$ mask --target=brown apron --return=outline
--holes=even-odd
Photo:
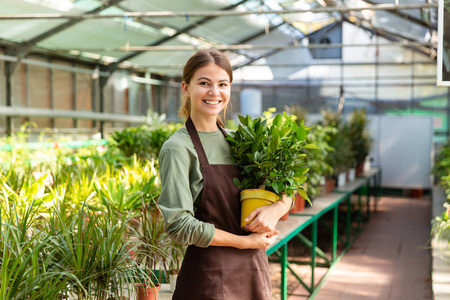
[[[190,244],[187,249],[177,281],[176,288],[172,300],[268,300],[272,300],[268,261],[265,249],[240,249],[229,247],[210,246],[206,248],[200,248]],[[203,189],[201,201],[195,214],[196,218],[204,222],[212,223],[217,228],[237,235],[246,235],[249,234],[240,228],[240,201],[239,191],[233,182],[233,177],[242,178],[239,167],[232,165],[210,165],[208,161],[197,132],[191,118],[186,121],[186,126],[192,140],[200,161],[203,178]],[[226,135],[225,131],[219,126],[223,134]]]

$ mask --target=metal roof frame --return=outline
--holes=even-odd
[[[276,25],[272,24],[267,28],[254,33],[234,44],[219,44],[210,43],[212,47],[204,46],[164,46],[164,44],[182,34],[187,34],[195,38],[201,38],[190,32],[190,31],[198,26],[203,25],[209,21],[221,17],[255,15],[283,15],[308,12],[317,13],[323,12],[330,13],[340,13],[343,20],[389,40],[393,41],[392,46],[404,46],[433,58],[436,52],[436,45],[433,43],[417,41],[397,33],[390,32],[385,29],[377,28],[369,24],[363,26],[364,20],[359,19],[355,23],[345,16],[346,13],[365,10],[380,11],[388,11],[406,20],[435,31],[435,26],[423,20],[407,14],[401,11],[411,9],[437,9],[437,3],[407,4],[380,4],[370,0],[362,0],[367,3],[368,7],[354,6],[335,6],[333,1],[326,1],[327,6],[308,9],[287,9],[276,10],[270,9],[250,10],[232,10],[250,0],[243,0],[218,10],[177,12],[171,11],[136,12],[131,11],[120,14],[100,14],[101,11],[113,6],[122,10],[126,9],[119,3],[123,0],[111,0],[98,7],[81,15],[71,14],[22,14],[0,15],[0,21],[5,20],[56,19],[67,19],[68,21],[34,37],[30,40],[19,43],[11,41],[0,40],[0,46],[4,48],[7,55],[23,58],[29,54],[35,53],[51,57],[60,58],[95,66],[100,66],[101,70],[110,74],[116,70],[124,68],[146,73],[146,68],[122,65],[127,61],[144,52],[151,51],[194,51],[199,49],[216,48],[223,51],[231,51],[246,57],[249,61],[233,66],[234,70],[248,65],[262,58],[271,56],[284,49],[295,48],[331,48],[351,46],[357,47],[360,45],[327,44],[323,45],[312,45],[306,46],[297,44],[298,40],[293,39],[291,43],[283,45],[256,45],[246,44],[253,39],[281,26],[290,23],[284,22]],[[37,46],[38,43],[53,35],[69,28],[83,20],[115,18],[135,18],[137,22],[156,28],[168,27],[157,22],[152,21],[151,17],[164,18],[185,18],[188,17],[204,17],[198,21],[181,28],[171,28],[176,30],[175,34],[161,38],[144,46],[132,47],[121,47],[100,49],[74,48],[77,50],[94,52],[103,50],[114,51],[122,51],[126,53],[113,62],[106,64],[99,60],[74,55],[69,53],[68,49],[45,49]],[[270,50],[261,55],[250,52],[258,49]]]

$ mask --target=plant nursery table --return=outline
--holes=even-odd
[[[308,291],[309,295],[308,299],[313,299],[322,284],[325,280],[327,275],[334,265],[342,257],[352,244],[351,235],[352,226],[351,205],[351,195],[358,192],[358,202],[356,216],[357,229],[355,237],[361,232],[362,212],[361,197],[363,188],[367,188],[367,206],[369,209],[370,193],[370,184],[372,180],[375,188],[381,181],[380,179],[373,180],[374,177],[381,177],[381,173],[380,169],[371,169],[370,172],[365,173],[363,178],[358,178],[335,190],[335,192],[318,197],[313,200],[313,206],[305,208],[302,212],[290,215],[287,221],[280,221],[276,227],[280,231],[277,241],[266,251],[269,256],[274,253],[279,257],[281,268],[281,300],[287,299],[287,286],[286,273],[287,269],[292,273],[303,287]],[[294,271],[291,267],[287,255],[288,244],[295,236],[304,244],[311,249],[311,261],[308,263],[311,267],[311,280],[307,283],[299,276]],[[332,241],[331,258],[317,246],[318,230],[318,224],[320,221],[332,234]],[[321,279],[317,285],[315,285],[314,273],[317,265],[316,261],[317,255],[325,260],[328,271]],[[341,238],[338,234],[339,206],[345,206],[345,239]],[[323,216],[328,213],[332,213],[332,222],[331,226],[323,222]],[[311,238],[309,239],[301,233],[306,227],[311,226]],[[339,240],[345,247],[338,256],[337,251],[337,244]]]
[[[371,204],[371,198],[373,195],[374,210],[376,210],[377,200],[380,195],[381,187],[381,168],[371,168],[361,176],[341,187],[337,187],[332,193],[343,193],[347,195],[350,199],[352,195],[357,194],[357,200],[351,202],[357,203],[357,215],[356,219],[357,221],[356,230],[358,233],[361,231],[363,222],[368,222],[370,218]],[[365,204],[366,210],[365,215],[363,220],[362,211],[362,196],[365,192],[366,198]]]

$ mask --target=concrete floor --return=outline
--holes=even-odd
[[[431,211],[431,200],[426,198],[419,199],[395,197],[383,197],[379,203],[377,211],[371,214],[371,218],[354,244],[330,272],[314,300],[390,300],[432,300],[431,275],[431,258],[429,246]],[[287,299],[292,300],[305,299],[304,291],[300,288]]]

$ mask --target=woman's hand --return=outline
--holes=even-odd
[[[271,232],[275,227],[279,220],[290,208],[292,204],[292,199],[287,197],[283,195],[282,199],[279,200],[271,205],[267,206],[260,207],[254,210],[246,219],[246,221],[252,220],[252,222],[243,227],[244,229],[251,232],[260,233]]]
[[[240,249],[267,249],[276,239],[279,232],[277,229],[272,230],[264,233],[253,233],[249,235],[238,235],[227,232],[216,228],[213,238],[209,246],[221,246],[232,247]]]
[[[266,249],[276,241],[277,236],[279,232],[277,229],[271,230],[273,231],[262,233],[253,233],[245,237],[249,240],[243,245],[243,249]]]

